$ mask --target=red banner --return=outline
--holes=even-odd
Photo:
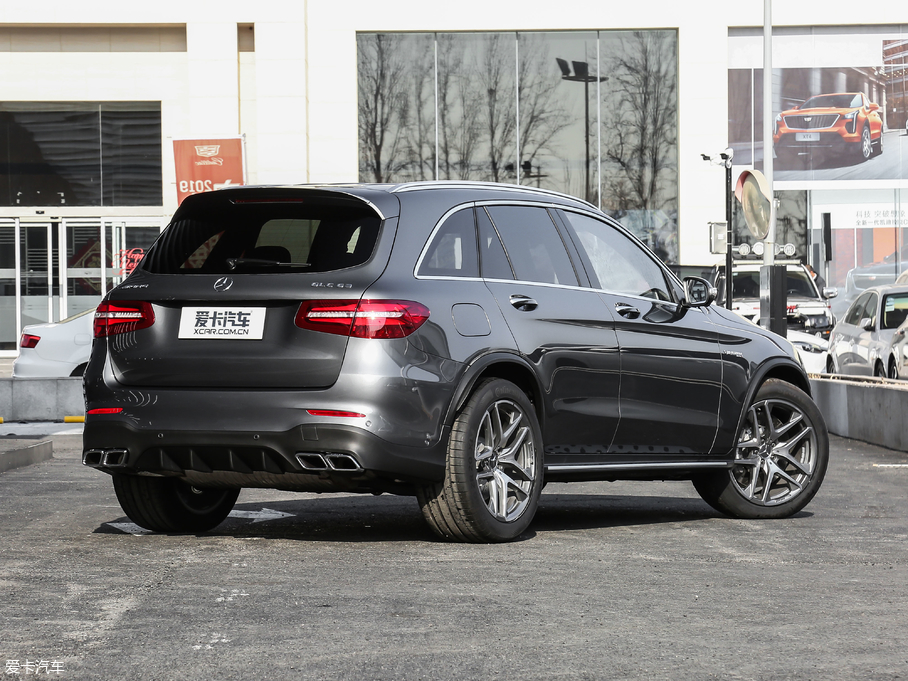
[[[245,184],[245,172],[243,146],[244,140],[242,136],[237,138],[173,140],[178,198],[179,204],[189,195],[221,188],[226,186],[241,185]]]

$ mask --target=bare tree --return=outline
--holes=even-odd
[[[520,119],[520,162],[533,164],[538,154],[544,151],[555,153],[549,146],[554,137],[575,121],[557,90],[562,80],[552,73],[553,60],[550,56],[549,48],[542,36],[531,36],[520,40],[518,68],[518,96]]]
[[[445,179],[469,179],[480,135],[479,126],[479,109],[472,81],[472,73],[466,70],[465,61],[466,44],[461,37],[450,34],[439,34],[437,38],[439,61],[438,77],[439,158],[440,166],[440,178]]]
[[[361,149],[361,176],[375,182],[386,182],[405,165],[400,153],[404,137],[409,101],[406,92],[406,65],[395,43],[401,38],[393,35],[372,34],[360,36],[358,40],[359,117],[359,134]]]
[[[495,182],[501,182],[504,172],[504,161],[509,157],[515,160],[516,100],[515,73],[513,53],[514,34],[502,34],[496,33],[488,36],[478,57],[476,71],[479,88],[478,95],[483,111],[482,118],[483,132],[486,139],[489,164],[490,179]]]
[[[635,211],[639,221],[640,236],[652,246],[664,251],[670,258],[676,256],[675,234],[665,233],[665,219],[657,219],[656,211],[668,209],[677,204],[677,63],[675,34],[665,31],[636,31],[620,39],[620,46],[607,57],[609,80],[604,92],[603,156],[607,163],[603,183],[603,206],[615,212]]]

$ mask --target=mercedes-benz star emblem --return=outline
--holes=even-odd
[[[226,291],[232,287],[233,283],[232,278],[228,277],[222,277],[217,280],[214,284],[214,289],[218,292],[222,292]]]

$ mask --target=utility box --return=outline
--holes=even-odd
[[[763,265],[760,270],[760,326],[769,330],[787,338],[787,267],[783,265]]]
[[[726,254],[727,250],[727,222],[709,222],[710,234],[710,250],[711,254]]]

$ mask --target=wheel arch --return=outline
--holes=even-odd
[[[748,406],[752,403],[756,394],[765,382],[770,379],[777,379],[793,385],[803,391],[812,400],[812,393],[808,377],[801,367],[787,360],[776,358],[761,366],[756,370],[744,397],[735,432],[739,433],[747,413]],[[734,445],[731,450],[732,455],[735,450]]]
[[[477,359],[469,367],[460,381],[445,420],[446,426],[452,424],[458,412],[464,405],[478,383],[487,378],[501,378],[515,384],[528,396],[535,410],[541,428],[544,421],[543,389],[531,364],[520,355],[506,352],[495,352]]]

